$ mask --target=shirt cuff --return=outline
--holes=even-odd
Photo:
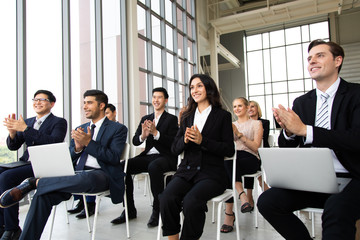
[[[145,141],[144,140],[143,141],[140,134],[139,139],[139,140],[141,143]]]
[[[313,127],[309,125],[306,125],[307,130],[307,134],[305,140],[304,139],[304,144],[312,144],[313,140]]]
[[[154,140],[159,140],[160,136],[160,131],[157,130],[157,134],[158,135],[154,136]]]
[[[283,130],[283,135],[286,140],[294,140],[296,135],[294,134],[290,136],[287,136],[286,132],[287,131]]]

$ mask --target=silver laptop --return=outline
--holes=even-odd
[[[338,193],[346,186],[350,179],[346,178],[337,178],[334,168],[331,150],[327,148],[259,148],[259,152],[262,162],[266,177],[266,180],[270,186],[288,189],[326,193]]]
[[[66,176],[75,175],[70,153],[69,148],[67,143],[63,142],[64,143],[58,143],[42,145],[28,147],[29,159],[31,162],[35,178],[36,177],[49,177]]]

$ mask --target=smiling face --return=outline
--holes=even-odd
[[[103,118],[105,115],[104,111],[105,103],[100,103],[100,104],[96,101],[96,97],[94,96],[86,96],[84,100],[84,106],[83,108],[85,112],[85,117],[88,119],[90,119],[95,123],[99,120]]]
[[[202,103],[209,100],[207,100],[207,95],[205,86],[200,79],[201,78],[195,78],[191,81],[190,88],[190,93],[195,102],[199,104],[200,103]]]
[[[110,120],[112,121],[116,121],[116,109],[113,113],[110,108],[106,108],[105,112],[105,116]]]
[[[33,101],[33,108],[36,113],[38,118],[40,118],[50,112],[55,103],[54,102],[50,102],[47,95],[43,93],[39,93],[33,98],[38,100]],[[46,99],[44,100],[42,100],[42,99]],[[41,100],[40,102],[40,98]]]
[[[258,109],[255,103],[251,102],[250,101],[248,111],[249,117],[253,117],[256,118],[254,117],[258,118],[259,112],[258,114]]]
[[[247,107],[242,99],[235,99],[233,102],[233,111],[235,115],[239,118],[246,116],[248,113],[248,105]]]
[[[161,111],[165,110],[165,106],[168,100],[167,98],[166,100],[163,92],[154,92],[152,96],[152,104],[154,108],[155,111]]]
[[[330,47],[324,44],[319,45],[315,46],[309,51],[308,62],[308,70],[310,75],[314,80],[318,82],[322,81],[331,82],[335,81],[338,77],[338,68],[341,64],[343,59],[341,56],[334,57],[330,51]]]

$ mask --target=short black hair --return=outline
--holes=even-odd
[[[116,111],[116,107],[112,104],[110,103],[109,102],[106,108],[106,109],[109,108],[111,112],[112,112]]]
[[[50,102],[56,102],[56,99],[52,92],[51,92],[47,90],[39,90],[35,92],[34,97],[35,99],[36,95],[41,94],[45,94],[47,95]]]
[[[87,90],[83,95],[84,98],[88,96],[94,96],[96,101],[100,104],[100,103],[104,103],[105,105],[104,111],[106,110],[108,103],[108,98],[106,94],[102,91],[101,90],[91,89],[92,90]]]
[[[325,41],[320,39],[316,39],[311,42],[308,47],[308,53],[314,47],[318,45],[325,45],[329,46],[330,50],[330,51],[332,54],[334,59],[339,56],[341,56],[343,60],[341,64],[338,69],[338,74],[340,71],[341,70],[345,55],[343,48],[338,44],[334,42],[328,41],[330,42],[325,42]]]
[[[169,97],[169,96],[166,89],[162,87],[157,87],[159,88],[155,88],[152,90],[152,94],[154,94],[154,92],[162,92],[164,95],[165,99],[168,99]]]

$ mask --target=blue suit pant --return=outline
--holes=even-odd
[[[23,231],[20,237],[23,240],[35,240],[40,239],[42,233],[52,209],[52,206],[56,205],[70,198],[72,193],[82,192],[93,193],[104,191],[109,189],[109,177],[103,170],[93,170],[91,171],[85,171],[72,176],[42,178],[39,180],[36,193],[33,199],[24,224]]]
[[[5,191],[14,187],[18,185],[25,179],[29,177],[33,177],[32,167],[30,164],[10,169],[4,168],[0,168],[0,195]],[[6,209],[0,208],[0,226],[4,226],[6,231],[17,230],[19,223],[19,218],[18,220],[19,212],[19,203],[13,206]]]

